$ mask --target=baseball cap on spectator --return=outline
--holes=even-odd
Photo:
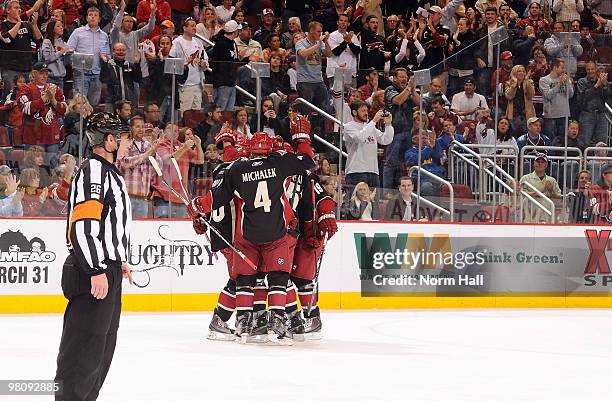
[[[231,20],[227,22],[226,22],[224,26],[224,29],[226,33],[231,33],[235,32],[239,29],[241,29],[241,25],[236,22],[237,21]]]
[[[469,83],[473,84],[475,85],[476,83],[474,78],[467,78],[464,82],[464,84]]]
[[[274,11],[270,8],[265,8],[262,13],[263,16],[270,14],[274,15]]]
[[[248,22],[247,21],[243,21],[240,25],[241,25],[239,29],[245,29],[250,28],[250,26]]]
[[[170,20],[164,20],[160,25],[161,27],[168,28],[175,28],[175,27],[174,23]]]
[[[0,175],[8,175],[12,174],[12,170],[9,166],[5,165],[0,165]]]
[[[145,123],[144,126],[145,131],[149,130],[153,130],[153,128],[154,128],[152,123]]]
[[[500,56],[502,61],[511,60],[513,57],[513,55],[511,51],[505,50],[507,51],[503,51]]]
[[[433,6],[428,9],[429,13],[442,13],[442,9],[438,6]]]
[[[527,124],[529,125],[534,123],[540,121],[540,118],[536,117],[532,117],[527,120]]]
[[[543,161],[548,162],[548,159],[546,154],[544,153],[537,153],[534,160],[536,161],[539,160],[545,160]]]
[[[48,73],[48,66],[46,63],[42,62],[38,62],[34,64],[32,68],[35,71],[47,71]]]

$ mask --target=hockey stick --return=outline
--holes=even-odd
[[[213,233],[214,233],[240,257],[244,261],[252,268],[257,271],[257,269],[254,263],[241,251],[234,246],[211,224],[209,220],[200,215],[200,217],[207,225]],[[165,185],[187,206],[189,205],[189,201],[182,196],[175,190],[172,187],[164,178],[161,170],[157,161],[153,156],[149,156],[149,160],[153,167],[156,173],[160,178]]]
[[[323,258],[325,251],[328,238],[326,232],[323,239],[322,251],[321,249],[321,254],[318,261],[316,261],[316,267],[315,276],[313,280],[313,293],[309,302],[308,307],[308,314],[310,315],[314,306],[315,294],[318,299],[318,279]]]

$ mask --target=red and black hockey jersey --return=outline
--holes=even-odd
[[[288,223],[285,212],[291,209],[285,193],[285,178],[295,175],[299,175],[314,167],[314,162],[308,155],[287,153],[283,154],[275,153],[266,158],[259,158],[234,162],[224,173],[214,180],[212,192],[213,198],[213,210],[226,205],[235,196],[241,200],[240,207],[236,207],[237,231],[236,235],[242,235],[245,239],[254,243],[265,243],[275,241],[286,235]]]

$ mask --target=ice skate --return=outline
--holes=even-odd
[[[272,312],[270,316],[270,320],[268,324],[268,341],[274,345],[292,345],[293,341],[287,329],[286,322],[285,324],[286,318],[284,314]]]
[[[299,312],[295,310],[289,317],[287,321],[287,328],[289,335],[294,341],[301,342],[305,341],[305,335],[304,322]]]
[[[319,315],[314,317],[305,318],[304,326],[305,338],[308,340],[320,340],[322,337],[322,323]]]
[[[207,336],[207,339],[215,341],[235,341],[236,337],[234,330],[229,327],[227,323],[222,320],[217,314],[213,314],[213,317],[209,325],[209,332]]]
[[[235,335],[236,339],[239,343],[246,344],[248,340],[248,338],[251,334],[252,328],[252,321],[253,319],[252,312],[247,312],[237,318],[236,325]]]
[[[268,340],[268,322],[267,313],[265,310],[263,311],[256,312],[254,319],[253,327],[250,335],[247,340],[248,343],[266,343]]]

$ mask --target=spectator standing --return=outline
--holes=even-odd
[[[495,111],[504,115],[507,103],[504,94],[506,82],[510,79],[510,75],[513,67],[513,54],[508,50],[501,53],[500,58],[500,67],[494,71],[491,80],[492,103]],[[495,96],[497,90],[499,104],[496,104],[496,100]]]
[[[384,116],[384,110],[379,110],[371,121],[368,121],[368,107],[366,103],[362,101],[356,101],[351,104],[352,121],[344,125],[343,136],[344,142],[347,150],[348,156],[346,167],[346,183],[350,186],[355,186],[360,182],[364,182],[369,186],[377,189],[380,185],[377,151],[378,145],[388,145],[393,141],[394,129],[392,122],[393,118],[391,114]],[[376,125],[384,118],[385,127],[383,131],[377,130]]]
[[[73,97],[68,103],[64,119],[64,138],[60,150],[60,154],[69,154],[76,158],[79,158],[80,126],[80,116],[82,113],[84,121],[91,115],[93,114],[93,108],[88,102],[87,98],[77,93]],[[81,154],[84,157],[89,157],[89,147],[87,137],[83,131],[81,146],[82,151]]]
[[[220,24],[224,25],[226,23],[231,20],[231,18],[237,7],[231,4],[234,2],[231,0],[221,0],[221,4],[214,8],[216,12]],[[238,1],[237,5],[239,9],[242,5],[242,1]]]
[[[176,76],[175,95],[175,104],[171,106],[172,98],[172,75],[164,73],[165,62],[169,55],[172,45],[172,38],[170,35],[162,34],[159,40],[159,50],[155,57],[148,62],[150,76],[149,77],[150,82],[160,83],[160,87],[154,93],[153,101],[159,105],[160,121],[162,125],[171,120],[171,115],[172,111],[180,108],[179,98],[180,99],[178,86],[185,83],[189,73],[189,69],[187,63],[184,67],[183,74]],[[175,117],[178,117],[178,113],[175,112]]]
[[[610,98],[610,83],[608,83],[608,74],[605,68],[598,68],[594,61],[590,61],[585,64],[586,76],[579,79],[577,83],[578,101],[581,107],[580,117],[580,121],[582,128],[582,135],[583,147],[591,146],[600,141],[607,142],[606,131],[608,124],[606,116],[605,102]]]
[[[196,31],[196,21],[190,17],[183,21],[183,35],[174,39],[169,55],[170,57],[181,58],[185,59],[189,70],[185,83],[179,86],[180,107],[180,111],[184,112],[191,109],[196,110],[201,109],[202,101],[202,94],[204,78],[204,70],[208,68],[208,56],[202,44],[199,40],[194,38]]]
[[[347,9],[345,6],[345,0],[333,0],[331,6],[331,7],[324,9],[319,12],[315,14],[315,20],[319,22],[323,25],[323,32],[330,32],[334,31],[337,27],[337,22],[342,14],[347,15]],[[348,11],[352,11],[352,7],[348,7]]]
[[[132,216],[136,218],[148,218],[148,197],[153,180],[154,172],[152,165],[148,161],[149,156],[155,156],[158,148],[158,142],[151,143],[144,138],[145,131],[144,126],[144,119],[139,116],[135,116],[130,121],[130,132],[131,138],[128,146],[122,158],[117,160],[117,167],[123,175],[126,185],[132,208]]]
[[[446,92],[448,80],[448,75],[444,70],[444,61],[447,55],[448,45],[452,39],[450,31],[440,23],[442,16],[442,9],[437,6],[433,6],[428,9],[429,14],[426,23],[420,20],[418,34],[418,39],[425,50],[425,57],[418,67],[421,69],[430,69],[431,78],[436,77],[440,79],[442,84],[442,91]]]
[[[11,168],[6,165],[0,165],[0,217],[18,217],[23,216],[22,200],[24,195],[24,190],[18,190],[18,181],[11,169]]]
[[[569,100],[574,94],[574,87],[571,79],[565,71],[565,62],[560,59],[554,59],[552,65],[552,69],[550,74],[540,79],[540,89],[543,95],[543,120],[544,118],[543,130],[545,134],[554,139],[556,136],[565,135],[565,131],[566,123],[565,118],[570,116]]]
[[[100,99],[101,89],[100,79],[101,65],[101,61],[107,62],[110,52],[108,35],[100,29],[100,9],[92,7],[87,10],[87,25],[75,29],[68,40],[67,47],[75,53],[89,54],[93,54],[92,67],[84,71],[74,69],[74,80],[73,87],[75,92],[81,93],[86,96],[92,106],[98,105]]]
[[[518,24],[518,28],[523,29],[527,26],[532,26],[534,29],[536,37],[540,40],[545,40],[548,36],[548,34],[551,30],[549,23],[542,17],[541,12],[541,6],[539,0],[531,0],[528,9],[528,16],[520,21]]]
[[[505,114],[512,123],[512,129],[516,132],[525,132],[527,128],[526,120],[536,116],[535,107],[533,103],[533,98],[535,94],[534,82],[530,78],[530,74],[526,72],[524,65],[517,65],[512,68],[509,80],[506,82],[504,95],[507,100],[507,108]]]
[[[467,79],[464,84],[464,91],[456,94],[452,97],[451,110],[452,111],[464,120],[476,120],[476,114],[479,110],[488,109],[487,99],[482,95],[475,92],[476,85],[474,79]]]
[[[318,22],[314,21],[309,24],[309,31],[307,36],[296,44],[297,58],[297,90],[301,97],[309,102],[322,108],[324,111],[328,109],[329,102],[326,88],[323,82],[322,71],[322,56],[329,57],[333,54],[328,43],[329,34],[322,35],[322,25]],[[322,116],[318,116],[315,121],[311,120],[314,127],[322,132],[323,128]]]
[[[584,0],[553,0],[552,9],[556,14],[556,21],[563,23],[566,29],[569,29],[571,22],[576,19],[580,20],[580,15],[584,10]]]
[[[100,81],[106,84],[108,89],[107,94],[106,103],[114,103],[121,100],[127,100],[132,104],[137,105],[139,100],[139,94],[137,90],[137,84],[142,82],[142,75],[140,65],[140,52],[136,53],[135,64],[126,60],[127,48],[123,43],[117,42],[112,47],[112,58],[107,62],[103,62],[100,75]]]
[[[183,128],[179,131],[176,125],[168,124],[165,131],[165,139],[159,143],[156,157],[161,167],[164,177],[173,187],[178,193],[182,193],[181,185],[176,171],[172,164],[170,157],[174,158],[178,163],[183,179],[183,185],[187,188],[189,184],[187,180],[189,167],[189,163],[201,165],[204,163],[204,155],[199,137],[193,133],[192,129],[188,127]],[[185,206],[180,199],[173,194],[168,189],[161,181],[158,176],[154,178],[153,185],[154,190],[153,194],[154,218],[184,218],[186,214]],[[172,206],[170,211],[170,202],[172,202]],[[181,136],[185,139],[181,141]]]
[[[541,95],[539,84],[541,78],[547,75],[551,72],[551,67],[547,61],[547,53],[544,47],[539,45],[533,47],[531,52],[532,56],[532,60],[528,66],[528,71],[531,75],[531,77],[534,82],[535,89],[536,91],[536,95]]]
[[[535,29],[531,26],[526,26],[515,38],[512,45],[512,49],[516,64],[521,64],[527,66],[529,62],[534,46],[536,42]]]
[[[218,36],[217,40],[213,48],[211,57],[214,103],[220,107],[222,111],[233,111],[236,98],[236,73],[238,66],[238,52],[235,40],[237,38],[239,26],[236,21],[231,20],[225,23],[223,35]]]
[[[64,26],[62,21],[52,19],[46,24],[45,38],[43,41],[40,52],[42,56],[42,61],[47,64],[49,71],[48,81],[63,89],[64,85],[64,79],[66,75],[66,55],[71,53],[63,39],[64,31]]]
[[[148,38],[152,38],[162,33],[161,25],[164,21],[172,19],[172,13],[170,4],[164,0],[139,0],[136,11],[136,24],[144,23],[147,24],[151,18],[152,3],[156,2],[155,21],[155,28],[149,33]]]
[[[387,50],[385,46],[385,38],[377,34],[379,23],[379,19],[373,15],[366,16],[366,23],[365,28],[362,24],[360,18],[355,19],[351,26],[351,32],[360,33],[361,45],[361,51],[359,59],[358,72],[358,85],[363,85],[365,82],[365,76],[370,73],[370,69],[373,68],[380,72],[384,71],[385,62],[392,57],[391,51]],[[379,80],[379,86],[383,83]]]
[[[156,19],[155,15],[157,10],[157,4],[154,0],[150,2],[150,18],[145,26],[135,31],[133,29],[135,19],[131,15],[124,13],[126,5],[124,0],[122,0],[119,12],[113,22],[113,26],[110,32],[110,40],[112,45],[120,42],[126,46],[126,60],[130,63],[135,63],[137,55],[139,52],[139,43],[153,31],[155,27]]]
[[[452,36],[452,41],[449,50],[451,54],[448,60],[448,81],[447,94],[451,97],[462,90],[465,80],[474,77],[474,71],[476,68],[476,56],[477,46],[473,45],[475,38],[474,33],[468,29],[468,20],[461,17],[457,23],[457,28]]]
[[[202,9],[200,21],[196,26],[196,32],[207,39],[212,41],[215,36],[219,33],[223,26],[219,22],[219,20],[214,7],[210,6],[207,6]]]
[[[23,86],[18,94],[19,105],[24,114],[23,133],[23,140],[25,145],[41,145],[50,157],[50,164],[53,169],[56,165],[61,138],[60,125],[60,120],[65,114],[67,105],[62,89],[55,85],[47,82],[48,76],[47,64],[39,62],[34,65],[30,83]]]
[[[253,38],[263,46],[267,48],[268,40],[268,35],[274,31],[274,11],[270,8],[264,8],[262,15],[262,23],[253,36]]]
[[[545,40],[544,45],[549,57],[563,59],[566,64],[566,69],[568,74],[573,77],[577,70],[577,57],[581,55],[583,51],[582,47],[579,42],[579,35],[574,33],[575,37],[571,37],[571,42],[569,43],[562,41],[559,35],[565,32],[564,24],[561,22],[555,22],[554,27],[554,32],[551,37]]]
[[[504,26],[498,20],[498,12],[496,8],[490,6],[485,13],[485,25],[478,33],[479,48],[476,54],[476,59],[478,67],[477,79],[479,91],[487,97],[491,95],[491,85],[493,72],[498,68],[497,63],[497,52],[503,52],[510,49],[511,43],[509,38],[494,46],[490,39],[490,34]]]
[[[27,79],[32,68],[32,42],[36,42],[42,40],[42,35],[38,27],[38,13],[34,12],[31,17],[31,22],[21,20],[21,8],[19,0],[10,0],[5,3],[7,13],[6,20],[0,23],[0,68],[3,84],[4,82],[3,98],[6,98],[13,87],[14,80],[17,75],[24,75]]]
[[[175,26],[182,26],[185,19],[194,14],[194,6],[200,4],[199,2],[192,0],[172,0],[171,5],[171,18]]]
[[[357,73],[357,57],[361,51],[359,40],[353,32],[348,32],[347,29],[349,25],[349,17],[345,14],[340,14],[337,20],[337,29],[330,34],[328,42],[331,49],[332,56],[327,59],[326,72],[330,89],[333,85],[334,74],[336,68],[343,68],[349,70],[352,77],[356,77]],[[350,82],[345,83],[350,85]]]
[[[410,135],[413,124],[411,117],[413,108],[420,103],[420,98],[416,91],[413,77],[409,79],[407,70],[403,68],[398,68],[392,71],[393,83],[385,89],[385,110],[391,114],[393,118],[394,137],[391,143],[386,149],[385,162],[383,170],[383,187],[391,189],[395,187],[395,181],[399,170],[402,157],[402,150],[406,148],[410,142]]]

